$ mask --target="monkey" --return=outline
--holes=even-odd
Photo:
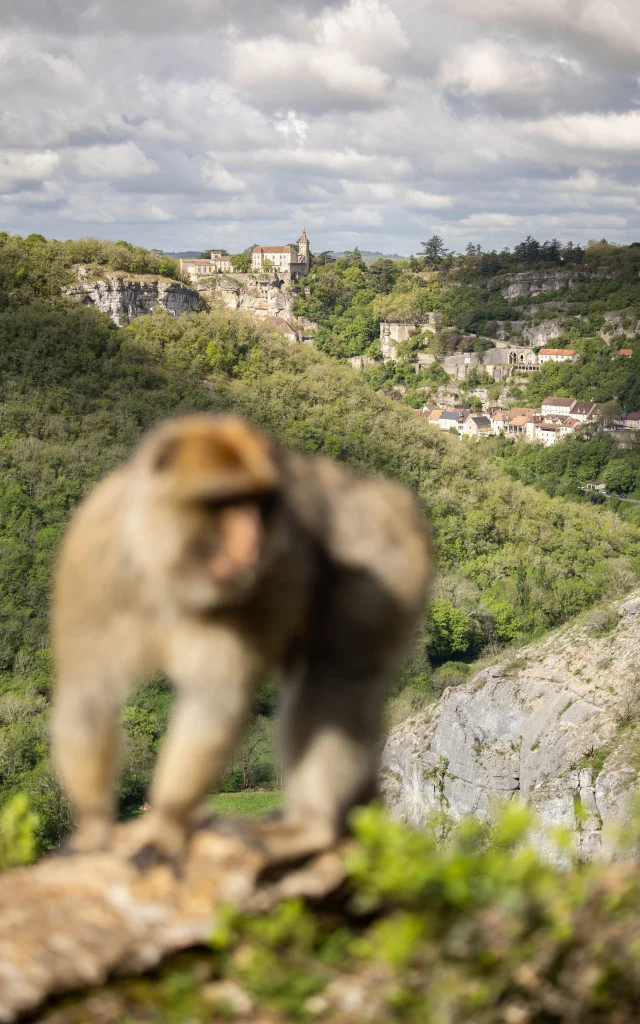
[[[327,458],[303,456],[281,447],[266,433],[235,415],[194,414],[167,420],[148,431],[129,461],[102,479],[75,510],[62,542],[55,573],[51,616],[55,677],[52,723],[53,759],[76,813],[76,831],[70,842],[72,851],[91,852],[109,848],[114,833],[120,707],[135,685],[159,670],[172,681],[178,695],[148,794],[150,810],[128,828],[131,856],[141,866],[148,858],[179,863],[203,800],[218,781],[246,723],[257,688],[267,673],[277,674],[281,696],[280,721],[284,794],[281,820],[256,822],[253,838],[275,862],[303,857],[331,846],[343,833],[350,809],[375,793],[385,699],[424,607],[432,563],[429,529],[411,492],[395,481],[363,476]]]

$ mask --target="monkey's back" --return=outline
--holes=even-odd
[[[293,456],[292,471],[294,482],[293,491],[296,508],[301,518],[321,540],[321,545],[329,561],[337,570],[366,573],[411,617],[418,615],[423,605],[431,573],[431,544],[428,526],[411,492],[402,485],[384,478],[362,476],[328,459],[309,459]],[[306,479],[306,486],[301,485],[301,479]]]
[[[123,543],[122,518],[125,504],[128,467],[122,467],[101,480],[76,509],[69,524],[59,552],[54,578],[54,588],[51,619],[54,649],[57,656],[63,656],[65,649],[76,650],[102,633],[114,609],[124,609],[130,601],[129,589],[131,585]]]

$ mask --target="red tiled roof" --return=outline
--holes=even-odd
[[[266,325],[283,333],[288,333],[295,334],[295,330],[281,317],[270,316],[261,321]]]
[[[571,398],[561,397],[555,397],[551,396],[543,400],[542,406],[549,405],[560,406],[570,408],[573,404],[575,400]]]
[[[550,349],[540,349],[539,355],[547,354],[550,355],[561,355],[572,356],[576,354],[576,350],[566,349]]]
[[[634,354],[632,349],[619,349],[617,353],[618,356],[623,356],[630,357]]]
[[[640,419],[640,412],[632,412],[627,414],[626,413],[625,420],[639,421]]]

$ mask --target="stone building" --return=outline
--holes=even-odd
[[[538,354],[539,363],[542,364],[549,362],[558,362],[563,363],[576,361],[578,355],[578,351],[571,349],[557,349],[549,348],[547,349],[541,349]]]
[[[491,421],[487,416],[481,415],[469,415],[461,426],[461,434],[464,436],[470,436],[478,438],[482,436],[486,436],[491,433]]]
[[[539,367],[537,354],[527,347],[516,346],[508,348],[494,348],[480,354],[470,353],[462,353],[445,357],[442,361],[442,366],[447,373],[459,380],[466,379],[471,369],[475,369],[479,372],[485,372],[495,380],[505,379],[516,373],[537,371]]]
[[[262,272],[269,267],[269,263],[275,272],[291,278],[299,278],[307,275],[310,267],[310,252],[309,241],[304,228],[299,240],[297,252],[293,245],[275,246],[254,246],[251,256],[253,272]]]
[[[186,258],[180,259],[180,272],[186,275],[194,282],[200,282],[205,281],[212,275],[223,273],[228,273],[232,271],[232,266],[229,255],[223,251],[219,250],[212,250],[209,258]]]
[[[416,331],[428,331],[432,333],[436,332],[435,319],[435,314],[429,314],[428,320],[416,322],[400,321],[380,321],[380,344],[384,361],[397,360],[397,349],[399,344],[408,340]]]

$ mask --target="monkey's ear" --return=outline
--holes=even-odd
[[[173,467],[180,443],[179,438],[166,438],[159,446],[154,455],[152,467],[154,471],[161,472],[171,469]]]

